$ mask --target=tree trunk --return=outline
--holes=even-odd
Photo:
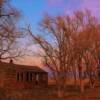
[[[84,83],[82,79],[80,79],[80,90],[82,94],[84,91]]]
[[[64,88],[61,87],[63,86],[59,86],[57,92],[58,99],[59,98],[63,98],[65,94]]]
[[[75,74],[74,76],[74,82],[75,88],[77,85],[77,79]]]
[[[57,93],[58,97],[59,98],[63,98],[64,96],[64,91],[60,90],[58,90],[58,95]]]
[[[95,81],[92,77],[90,80],[90,87],[93,88],[94,88],[95,82]]]

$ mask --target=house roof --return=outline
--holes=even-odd
[[[47,72],[37,66],[32,66],[24,65],[16,64],[12,63],[0,62],[0,69],[9,69],[22,70],[24,71],[25,70],[37,72],[43,72],[47,73]]]

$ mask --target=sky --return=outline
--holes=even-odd
[[[94,15],[98,16],[99,18],[100,16],[100,14],[98,13],[100,10],[100,0],[12,0],[13,7],[14,5],[21,13],[23,17],[22,18],[21,25],[26,24],[24,25],[29,24],[30,24],[32,28],[33,31],[37,33],[38,31],[38,25],[41,20],[42,19],[44,14],[47,13],[49,13],[51,15],[68,14],[72,14],[71,13],[77,10],[83,9],[87,9],[86,8],[92,11]]]
[[[91,11],[96,17],[100,18],[100,0],[12,0],[11,2],[14,7],[15,7],[21,12],[22,16],[21,21],[20,19],[20,24],[21,26],[30,24],[32,28],[32,31],[35,33],[39,33],[38,29],[38,25],[41,20],[42,19],[44,14],[47,13],[51,15],[58,15],[65,14],[63,15],[71,14],[75,11],[78,10],[82,10],[87,9],[91,10]],[[32,61],[28,62],[31,63],[31,62]]]

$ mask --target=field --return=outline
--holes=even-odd
[[[21,90],[17,89],[9,90],[0,89],[0,100],[100,100],[100,87],[96,86],[94,89],[86,88],[84,93],[80,93],[79,90],[79,89],[77,86],[76,88],[72,86],[68,86],[66,89],[66,92],[65,97],[61,98],[57,98],[56,91],[56,90],[53,86],[49,86],[45,88],[41,88],[27,89],[19,89]]]

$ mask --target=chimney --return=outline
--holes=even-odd
[[[9,62],[9,63],[13,64],[13,60],[11,58]]]

